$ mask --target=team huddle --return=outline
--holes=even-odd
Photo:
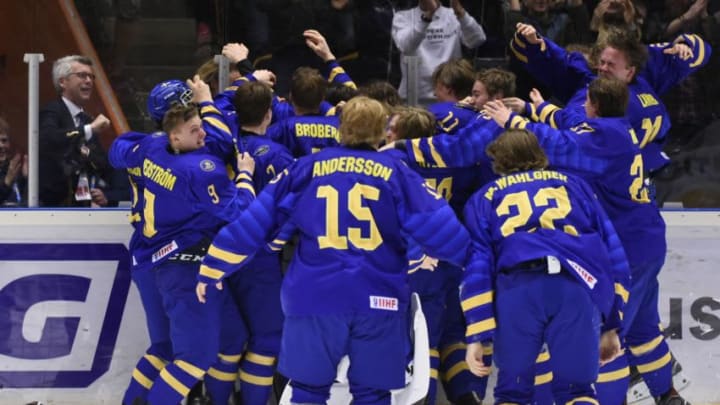
[[[175,79],[157,84],[148,98],[148,112],[161,130],[153,134],[127,133],[115,140],[108,154],[113,167],[127,169],[132,188],[132,273],[145,309],[151,345],[135,367],[122,404],[178,404],[200,380],[213,404],[227,404],[239,383],[240,404],[265,405],[270,397],[276,371],[289,379],[294,404],[326,404],[342,358],[349,358],[347,378],[354,404],[391,404],[393,391],[406,387],[406,370],[412,359],[410,293],[418,293],[427,322],[430,374],[425,403],[434,404],[439,380],[452,404],[479,404],[486,395],[488,374],[496,372],[495,403],[624,404],[632,366],[639,372],[658,404],[687,404],[672,386],[672,355],[659,327],[657,277],[666,255],[665,224],[655,204],[648,176],[668,162],[660,148],[671,123],[659,96],[707,62],[711,49],[698,35],[682,35],[671,43],[646,46],[622,32],[611,32],[598,46],[598,55],[590,60],[538,35],[530,25],[519,24],[511,48],[513,57],[550,89],[563,108],[549,102],[535,89],[527,101],[514,97],[514,75],[496,68],[474,74],[464,61],[442,63],[432,76],[441,101],[427,108],[390,107],[370,91],[333,106],[324,101],[327,82],[354,90],[356,86],[330,53],[323,38],[310,30],[305,36],[327,64],[326,78],[314,69],[300,68],[293,74],[288,101],[273,95],[270,71],[242,72],[231,86],[215,95],[198,76],[184,83]],[[289,242],[295,248],[287,270],[282,270],[280,254]],[[459,89],[469,75],[473,91]]]

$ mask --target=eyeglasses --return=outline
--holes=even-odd
[[[68,77],[71,76],[75,75],[76,76],[82,80],[88,80],[86,79],[95,80],[96,76],[92,73],[84,72],[73,72],[68,74]]]

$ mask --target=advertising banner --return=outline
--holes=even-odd
[[[0,405],[21,405],[36,401],[49,405],[80,405],[119,404],[134,366],[146,348],[148,340],[144,316],[137,291],[130,280],[130,264],[127,246],[131,231],[127,210],[1,210],[0,215]],[[683,366],[679,377],[685,398],[695,405],[720,403],[720,212],[698,212],[678,211],[662,213],[668,224],[668,255],[660,280],[660,314],[672,352]],[[628,398],[630,403],[653,404],[640,383],[632,388]]]

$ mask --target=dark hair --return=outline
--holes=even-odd
[[[372,81],[359,88],[359,94],[376,100],[390,107],[394,107],[401,104],[401,98],[396,88],[390,83],[386,81]]]
[[[544,152],[540,146],[535,135],[530,131],[523,129],[509,129],[505,131],[486,148],[486,153],[493,161],[492,166],[495,173],[502,175],[506,175],[515,172],[544,169],[548,166],[548,160]]]
[[[271,107],[272,101],[272,90],[267,84],[260,82],[249,82],[238,87],[235,93],[234,104],[237,115],[237,120],[240,126],[249,125],[259,125],[263,120],[268,111]]]
[[[616,49],[625,55],[628,65],[635,68],[636,74],[643,69],[648,59],[648,52],[646,46],[640,42],[637,36],[626,30],[613,28],[608,30],[606,38],[597,45],[602,49],[609,47]]]
[[[513,73],[507,70],[496,68],[491,68],[480,71],[476,75],[475,80],[480,82],[484,85],[489,97],[495,96],[501,93],[503,97],[511,97],[515,96],[516,88],[516,75]]]
[[[622,117],[626,115],[626,111],[629,95],[627,84],[615,78],[609,77],[598,77],[589,84],[588,91],[588,95],[590,102],[596,107],[598,116],[603,117]]]
[[[335,105],[342,101],[347,101],[354,97],[358,95],[358,90],[352,87],[343,84],[331,83],[328,87],[326,93],[325,100],[332,105]]]
[[[455,97],[459,100],[469,96],[471,93],[475,78],[474,74],[474,70],[470,62],[464,59],[458,59],[445,62],[439,65],[432,74],[432,80],[433,86],[441,84],[452,90]]]
[[[163,118],[162,125],[163,131],[169,134],[178,126],[188,121],[199,114],[198,108],[196,104],[192,103],[187,105],[177,104],[173,105],[165,114]]]
[[[0,116],[0,134],[4,134],[2,133],[9,135],[10,128],[8,123],[6,119],[4,117]]]
[[[315,69],[307,67],[299,67],[294,72],[291,79],[290,98],[294,105],[308,111],[318,111],[321,103],[325,97],[327,87],[327,83],[324,77]]]

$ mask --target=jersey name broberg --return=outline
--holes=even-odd
[[[336,127],[332,125],[326,124],[317,124],[295,123],[295,135],[298,137],[325,138],[333,138],[339,142],[339,133]]]

